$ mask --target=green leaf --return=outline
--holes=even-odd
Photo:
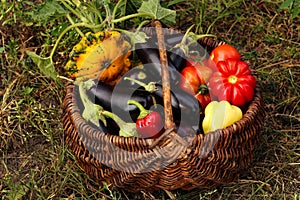
[[[142,6],[143,0],[128,0],[130,4],[132,4],[135,8],[136,9],[140,8],[141,4]]]
[[[142,4],[143,0],[123,0],[127,2],[123,5],[123,3],[120,9],[121,9],[121,16],[125,16],[131,14],[137,13],[138,7],[139,9]]]
[[[92,123],[97,126],[99,125],[99,119],[102,120],[106,127],[106,122],[105,117],[99,114],[99,111],[104,109],[102,107],[98,105],[93,103],[88,97],[86,93],[86,91],[90,89],[95,83],[91,80],[89,78],[89,80],[82,82],[75,82],[75,84],[77,84],[79,88],[79,94],[82,101],[84,108],[84,112],[83,110],[82,116],[85,120]]]
[[[139,137],[136,127],[136,124],[134,123],[124,123],[126,124],[122,124],[121,128],[120,126],[119,136],[128,137]]]
[[[152,15],[154,19],[160,20],[161,21],[166,24],[171,25],[176,23],[176,12],[172,10],[164,8],[160,5],[159,0],[147,0],[149,1],[144,1],[141,6],[138,10],[138,13],[147,14]]]
[[[55,0],[51,0],[49,1],[45,1],[45,3],[40,5],[37,10],[33,13],[33,20],[37,21],[38,22],[46,22],[52,19],[58,18],[59,17],[64,16],[69,13]]]
[[[91,103],[89,104],[85,104],[85,106],[84,110],[82,114],[82,117],[87,121],[92,123],[97,126],[99,126],[99,119],[101,118],[101,114],[100,116],[99,112],[102,108],[102,107],[96,104]],[[103,119],[106,119],[104,118],[101,120],[103,121],[106,127],[106,121],[104,120]]]
[[[146,41],[146,39],[150,38],[143,32],[138,31],[134,32],[123,30],[119,30],[128,36],[130,38],[132,46],[135,46],[135,44],[140,43],[145,43]]]
[[[0,53],[3,53],[5,49],[5,47],[0,47]]]
[[[280,6],[279,9],[287,9],[292,7],[294,0],[288,0],[284,1]]]
[[[51,78],[56,82],[58,82],[58,75],[57,71],[56,71],[51,58],[50,57],[46,58],[43,58],[38,55],[35,53],[30,51],[26,51],[27,55],[31,57],[32,61],[37,65],[40,70],[42,74],[49,78]]]
[[[296,18],[300,13],[300,7],[297,7],[293,9],[292,12],[292,19]]]

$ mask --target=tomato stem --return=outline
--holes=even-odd
[[[208,93],[209,92],[208,87],[204,84],[203,84],[198,87],[198,91],[197,96],[199,94],[204,95]]]

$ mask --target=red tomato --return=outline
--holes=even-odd
[[[214,61],[215,65],[216,64],[220,61],[224,61],[229,58],[235,59],[236,60],[240,60],[240,54],[237,49],[232,46],[228,44],[224,44],[219,46],[215,48],[214,48],[210,55],[210,59]]]
[[[190,93],[196,97],[200,103],[203,109],[204,109],[209,102],[211,102],[211,98],[207,87],[206,84],[213,71],[211,68],[204,65],[202,65],[198,62],[188,61],[187,66],[183,69],[181,73],[183,77],[180,84],[182,89]]]

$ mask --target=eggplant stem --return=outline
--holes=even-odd
[[[119,134],[121,136],[127,137],[131,137],[133,136],[137,137],[139,136],[136,129],[136,124],[134,123],[127,123],[124,121],[119,117],[115,114],[111,112],[104,110],[100,110],[99,113],[101,117],[101,115],[107,117],[108,117],[112,119],[116,122],[120,129]]]
[[[119,126],[121,127],[125,125],[127,123],[125,122],[119,117],[113,113],[105,110],[101,110],[100,109],[99,114],[104,116],[107,117],[108,117],[114,120],[118,125]]]
[[[150,82],[147,84],[140,81],[132,78],[130,77],[124,77],[124,80],[129,80],[143,87],[144,87],[145,90],[151,93],[155,92],[156,90],[157,92],[157,88],[155,84],[157,83],[154,82]]]

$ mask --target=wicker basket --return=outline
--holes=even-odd
[[[79,164],[86,173],[94,180],[101,185],[105,182],[114,187],[124,189],[131,192],[143,190],[151,191],[161,189],[170,190],[179,189],[190,190],[194,188],[211,188],[221,184],[227,184],[236,180],[240,173],[249,166],[254,155],[254,150],[255,146],[259,141],[261,130],[265,115],[262,98],[259,85],[256,87],[254,96],[241,120],[224,129],[215,131],[205,135],[201,134],[189,136],[189,133],[184,139],[171,130],[166,136],[159,140],[138,138],[134,137],[126,138],[104,133],[87,123],[81,116],[80,101],[77,88],[73,85],[66,86],[66,96],[63,103],[64,115],[62,120],[64,128],[66,143],[76,157]],[[213,48],[223,43],[209,38],[204,38],[198,41],[202,46],[206,47],[209,53]]]

